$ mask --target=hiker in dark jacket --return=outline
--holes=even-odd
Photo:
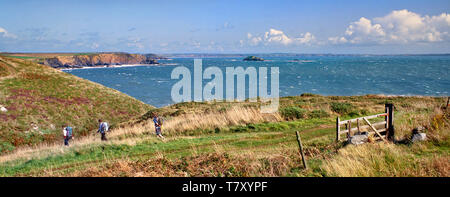
[[[164,140],[164,138],[161,133],[162,120],[158,117],[156,113],[153,113],[153,121],[155,126],[155,130],[157,137],[163,138]]]
[[[98,120],[99,124],[99,128],[97,132],[97,133],[101,133],[101,140],[103,141],[107,141],[106,134],[106,133],[108,130],[108,123],[106,122],[102,122],[102,120],[100,119]]]
[[[73,135],[73,131],[72,127],[71,127],[66,124],[62,126],[63,128],[64,144],[65,146],[69,146],[69,141],[72,139]]]

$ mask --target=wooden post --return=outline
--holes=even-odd
[[[388,113],[388,122],[387,127],[386,138],[391,141],[394,141],[395,130],[394,127],[394,105],[392,104],[385,104],[385,107],[387,107]]]
[[[348,124],[348,128],[347,139],[348,139],[352,136],[351,127],[351,122],[349,119]]]
[[[299,146],[300,151],[302,158],[303,165],[306,170],[308,168],[307,165],[305,157],[303,150],[303,149],[299,133],[300,132],[296,131],[297,139]]]
[[[389,108],[386,104],[385,107],[385,112],[387,115],[385,117],[386,125],[385,123],[385,128],[388,129],[389,115]]]
[[[340,138],[340,124],[339,126],[340,119],[341,118],[337,117],[336,122],[336,141],[339,142]]]
[[[360,124],[359,119],[355,120],[357,121],[357,128],[358,134],[361,134],[360,128]]]
[[[448,108],[450,100],[450,97],[448,97],[447,104],[445,108],[446,110]]]
[[[383,133],[387,136],[388,135],[389,123],[389,108],[386,104],[385,107],[385,112],[387,115],[385,117],[386,124],[385,125],[386,131]]]

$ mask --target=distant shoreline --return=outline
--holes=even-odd
[[[118,68],[131,67],[148,66],[165,66],[178,65],[176,64],[164,64],[158,63],[160,64],[130,64],[116,65],[112,65],[94,66],[86,66],[82,67],[66,68],[55,68],[62,71],[72,70],[85,69],[108,68]]]

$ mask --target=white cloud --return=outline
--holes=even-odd
[[[255,46],[260,44],[269,45],[275,44],[276,45],[283,45],[285,46],[299,44],[309,45],[314,42],[316,41],[316,37],[309,32],[305,33],[296,38],[287,36],[283,31],[274,29],[271,28],[269,31],[265,32],[263,36],[254,36],[250,33],[247,33],[247,41],[250,45]],[[240,42],[241,46],[245,43],[242,39]]]
[[[302,37],[300,37],[295,39],[295,41],[297,41],[301,44],[309,44],[313,42],[315,42],[315,40],[316,40],[314,35],[309,32],[308,32],[304,34],[299,35]]]
[[[285,33],[279,30],[271,29],[270,28],[269,32],[265,32],[264,39],[266,42],[271,43],[280,43],[284,45],[288,45],[292,43],[293,40],[284,34]]]
[[[363,43],[375,43],[379,44],[388,43],[399,43],[422,42],[429,42],[450,41],[450,14],[445,13],[435,16],[422,16],[419,14],[403,9],[405,10],[396,10],[383,17],[378,17],[371,20],[364,17],[360,18],[359,21],[353,22],[348,26],[343,36],[331,37],[327,40],[333,44],[348,43],[356,44]]]
[[[254,37],[252,34],[248,33],[247,35],[248,41],[249,39],[250,45],[251,45],[255,46],[262,42],[262,37]]]
[[[330,41],[330,43],[335,44],[346,43],[349,41],[344,37],[331,37],[327,39],[329,40],[327,41]]]
[[[0,35],[1,37],[10,38],[15,38],[13,39],[17,38],[17,36],[13,34],[10,33],[4,29],[5,28],[0,27]]]

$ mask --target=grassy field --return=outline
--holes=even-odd
[[[138,117],[153,107],[117,91],[54,69],[26,60],[0,56],[0,104],[9,111],[0,113],[0,153],[4,154],[13,151],[18,147],[32,147],[44,143],[60,142],[63,123],[73,126],[79,137],[90,135],[96,128],[98,119],[101,118],[109,122],[112,126],[135,117]]]
[[[0,55],[7,57],[11,57],[21,59],[32,59],[45,58],[49,58],[59,56],[66,56],[81,55],[85,55],[96,54],[94,53],[0,53]]]
[[[390,97],[373,95],[344,97],[305,94],[301,96],[281,98],[279,113],[269,114],[259,113],[259,103],[242,102],[238,103],[209,102],[199,103],[181,103],[166,107],[151,110],[141,117],[124,122],[110,132],[108,142],[101,142],[98,136],[92,135],[75,140],[70,147],[64,147],[60,144],[50,144],[32,148],[24,148],[0,157],[0,176],[7,176],[297,176],[449,176],[449,117],[447,109],[442,108],[446,103],[446,98],[418,97]],[[413,144],[399,144],[376,142],[355,146],[335,142],[335,119],[337,115],[344,119],[384,112],[384,103],[394,103],[395,109],[396,140],[402,140],[409,137],[412,129],[418,126],[425,126],[429,141]],[[156,112],[164,117],[163,133],[167,139],[162,140],[155,137],[153,124],[150,118],[151,112]],[[295,132],[299,130],[304,145],[309,169],[302,169]]]

